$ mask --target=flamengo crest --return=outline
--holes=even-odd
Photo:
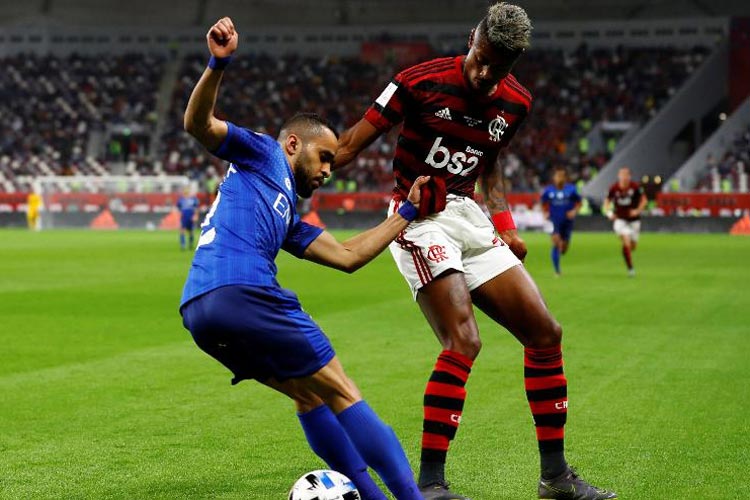
[[[499,142],[501,138],[508,126],[507,122],[502,116],[498,115],[489,123],[488,130],[490,135],[490,139],[494,142]]]
[[[448,259],[446,252],[445,246],[439,245],[431,245],[428,250],[427,257],[434,262],[438,263],[444,260]]]

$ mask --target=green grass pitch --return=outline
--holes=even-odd
[[[290,402],[260,385],[247,382],[232,388],[224,368],[198,350],[182,327],[176,308],[191,256],[180,252],[174,233],[57,231],[33,233],[3,229],[0,246],[0,499],[152,498],[171,499],[282,499],[298,475],[324,465],[308,450]],[[612,234],[576,234],[559,280],[552,277],[547,236],[530,233],[528,267],[563,327],[570,401],[567,437],[568,458],[591,482],[617,490],[621,499],[726,499],[747,497],[745,474],[750,466],[750,375],[750,239],[717,235],[645,235],[635,258],[638,277],[627,279],[616,240]],[[344,365],[373,407],[396,430],[414,467],[418,460],[423,389],[439,348],[387,253],[352,277],[283,255],[279,258],[281,284],[298,292],[304,306],[330,336]],[[538,464],[533,428],[523,389],[521,348],[508,334],[479,314],[484,347],[469,383],[464,421],[449,457],[449,477],[456,490],[477,500],[535,499]]]

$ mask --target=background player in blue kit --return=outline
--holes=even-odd
[[[559,166],[554,169],[552,185],[548,186],[542,194],[542,203],[545,216],[553,223],[551,259],[557,276],[561,275],[560,258],[567,252],[572,234],[575,217],[580,209],[582,200],[576,189],[575,185],[567,182],[567,173],[565,167]]]
[[[223,72],[239,41],[231,19],[223,18],[208,31],[207,39],[212,58],[190,97],[184,120],[186,130],[215,155],[231,163],[214,202],[204,220],[196,252],[182,295],[180,312],[197,345],[234,373],[233,384],[252,378],[292,398],[310,447],[331,467],[352,479],[364,500],[386,500],[367,472],[368,465],[374,469],[397,499],[422,500],[406,456],[393,431],[370,408],[345,373],[327,337],[301,307],[295,293],[281,288],[276,279],[275,257],[282,248],[296,256],[351,273],[377,256],[417,215],[421,188],[430,177],[418,178],[401,209],[379,225],[341,244],[321,229],[302,222],[294,207],[298,196],[309,197],[330,174],[337,147],[337,135],[318,115],[297,114],[283,125],[277,139],[214,118],[214,107]]]
[[[180,213],[180,246],[182,250],[186,250],[186,236],[189,236],[189,247],[194,248],[194,225],[197,221],[197,213],[199,206],[199,201],[197,197],[191,194],[190,188],[186,187],[183,192],[183,196],[178,199],[176,206]]]

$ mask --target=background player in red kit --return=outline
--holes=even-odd
[[[613,227],[614,231],[620,238],[622,242],[622,252],[628,271],[629,276],[634,277],[635,273],[632,261],[632,252],[636,249],[639,238],[641,226],[640,216],[649,201],[639,184],[631,180],[630,168],[624,167],[618,171],[618,181],[611,186],[604,204],[604,209],[610,219],[614,221]]]
[[[422,311],[443,346],[425,392],[422,449],[419,483],[426,499],[460,500],[466,497],[450,492],[444,474],[447,451],[461,420],[466,393],[465,385],[481,344],[472,303],[512,333],[524,345],[525,389],[535,422],[541,458],[540,499],[611,499],[617,495],[593,487],[577,476],[565,461],[563,439],[568,403],[561,348],[562,329],[549,312],[533,280],[521,264],[527,248],[518,236],[506,202],[503,174],[496,161],[500,149],[513,137],[531,107],[531,95],[509,72],[529,44],[531,23],[523,8],[497,2],[469,35],[469,55],[436,59],[411,67],[396,75],[358,123],[340,137],[335,166],[343,166],[388,129],[404,121],[394,157],[395,189],[389,213],[396,211],[415,179],[421,174],[443,179],[447,188],[446,210],[410,225],[390,247],[399,270],[406,279]],[[473,199],[475,182],[481,177],[485,201],[492,216],[491,223]],[[437,182],[432,195],[440,199],[442,183]]]

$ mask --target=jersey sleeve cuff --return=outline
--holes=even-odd
[[[230,122],[226,120],[227,130],[227,134],[218,148],[210,152],[215,156],[222,158],[228,154],[227,148],[228,149],[232,139],[236,132],[237,126]]]
[[[364,115],[364,119],[374,126],[380,133],[389,129],[393,126],[385,117],[373,108],[371,106]]]

